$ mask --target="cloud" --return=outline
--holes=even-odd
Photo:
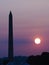
[[[32,43],[32,41],[28,39],[24,38],[16,38],[14,41],[14,43],[19,44],[27,44]]]

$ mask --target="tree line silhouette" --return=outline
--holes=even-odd
[[[49,65],[49,53],[48,52],[44,52],[40,55],[34,56],[33,55],[28,57],[27,62],[28,64],[33,65]]]

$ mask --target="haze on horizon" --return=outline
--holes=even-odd
[[[14,55],[30,55],[35,54],[33,55],[40,54],[44,51],[45,51],[49,52],[49,0],[3,0],[5,1],[1,0],[0,1],[0,57],[3,57],[7,56],[8,52],[8,21],[9,23],[8,19],[9,13],[11,9],[13,16],[13,28],[14,30],[13,29],[14,39]],[[42,41],[41,45],[38,46],[34,45],[34,41],[33,38],[35,37],[38,36],[42,38]]]

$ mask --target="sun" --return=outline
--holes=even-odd
[[[41,43],[41,39],[39,38],[35,38],[34,42],[36,43],[34,44],[40,44]]]

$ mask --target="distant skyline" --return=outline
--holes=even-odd
[[[8,52],[8,29],[9,17],[8,19],[10,11],[12,11],[13,17],[13,26],[14,32],[13,30],[14,36],[14,53],[15,57],[17,55],[30,55],[34,54],[32,55],[40,54],[44,51],[49,51],[49,0],[30,0],[32,1],[28,0],[3,0],[5,1],[1,0],[0,1],[0,57],[4,57],[7,56]],[[34,37],[41,37],[42,39],[41,45],[35,45],[34,42]]]

